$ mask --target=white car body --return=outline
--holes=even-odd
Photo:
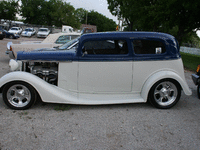
[[[52,85],[43,80],[36,76],[26,72],[12,72],[1,78],[0,82],[0,86],[12,81],[23,81],[27,82],[33,86],[39,94],[43,102],[57,103],[76,104],[94,105],[101,104],[113,104],[126,103],[147,102],[148,92],[154,83],[164,78],[172,78],[177,80],[181,85],[186,95],[191,95],[191,91],[188,86],[185,80],[183,68],[179,66],[182,65],[182,60],[180,59],[172,62],[168,61],[163,62],[155,62],[149,61],[141,63],[142,62],[132,62],[112,63],[98,62],[94,63],[76,62],[63,62],[59,63],[59,77],[58,86]],[[122,72],[119,75],[119,69]],[[151,72],[145,73],[147,70]],[[167,69],[170,67],[171,69]],[[118,80],[123,79],[125,80]]]
[[[36,32],[34,28],[27,28],[20,34],[23,36],[29,37],[33,36]]]
[[[51,48],[63,45],[63,44],[68,42],[73,39],[81,35],[80,33],[56,33],[54,34],[50,34],[42,41],[28,41],[22,42],[19,44],[14,44],[11,42],[10,41],[7,45],[7,49],[5,53],[8,54],[11,59],[13,59],[17,57],[17,52],[20,51],[29,51],[40,48]]]
[[[37,37],[46,37],[50,34],[50,30],[47,28],[39,28],[37,35]]]
[[[17,35],[21,34],[22,30],[20,27],[12,27],[8,32],[15,34],[19,34]]]
[[[18,86],[22,86],[22,88],[28,84],[35,90],[44,102],[72,104],[95,105],[108,104],[131,103],[145,103],[148,99],[156,108],[170,108],[178,102],[181,94],[182,89],[186,95],[191,95],[192,93],[187,84],[184,74],[184,70],[182,60],[179,51],[179,47],[178,43],[174,37],[168,34],[151,32],[110,32],[105,33],[84,34],[78,39],[79,43],[70,50],[60,51],[42,51],[18,52],[17,57],[17,61],[10,61],[10,68],[13,70],[20,70],[21,71],[12,72],[4,76],[0,79],[0,87],[3,91],[4,102],[10,103],[8,101],[14,102],[15,105],[8,106],[15,109],[25,109],[31,106],[21,107],[21,103],[19,104],[14,100],[8,98],[10,97],[16,99],[6,90]],[[18,95],[24,92],[20,91]],[[6,97],[6,94],[11,96]]]

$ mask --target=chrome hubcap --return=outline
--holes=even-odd
[[[166,81],[164,82],[163,82],[157,85],[157,86],[154,91],[154,98],[158,104],[162,106],[166,106],[172,104],[176,99],[178,92],[176,85],[175,86],[172,82]]]
[[[14,85],[9,88],[7,93],[7,97],[10,104],[16,107],[23,107],[25,106],[30,102],[31,98],[31,94],[28,88],[23,85],[19,84],[15,85]]]

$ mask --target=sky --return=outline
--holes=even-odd
[[[83,8],[89,11],[91,10],[98,11],[96,12],[100,13],[108,18],[112,19],[117,23],[118,23],[117,19],[118,18],[114,16],[109,12],[108,7],[107,0],[63,0],[66,1],[68,3],[70,3],[75,9],[79,8]]]

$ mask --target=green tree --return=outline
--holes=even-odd
[[[68,25],[72,26],[76,28],[80,26],[80,23],[77,23],[74,13],[75,12],[75,8],[71,5],[61,0],[47,0],[49,1],[43,0],[20,0],[22,1],[21,10],[22,16],[25,17],[25,21],[26,23],[35,24],[40,24],[52,26],[53,25],[60,26],[64,25]]]
[[[200,1],[177,0],[135,0],[107,0],[109,5],[108,7],[111,13],[114,15],[124,19],[124,22],[129,26],[129,30],[133,30],[138,29],[136,30],[151,31],[159,31],[169,33],[174,35],[178,40],[181,43],[188,33],[192,32],[195,28],[200,28],[200,16],[199,18],[200,10]]]
[[[18,1],[12,0],[7,0],[9,1],[2,0],[4,1],[0,1],[0,19],[10,20],[14,20],[16,19],[16,15],[18,12]]]
[[[87,13],[88,13],[88,11],[82,8],[79,8],[75,10],[75,13],[76,21],[81,24],[81,22],[83,22],[87,19],[85,18]]]
[[[46,17],[42,11],[43,9],[43,3],[46,3],[45,0],[21,0],[22,3],[21,8],[21,14],[25,19],[24,23],[37,24],[43,24],[45,21],[45,17]]]
[[[116,29],[116,23],[111,19],[110,19],[103,15],[97,12],[92,10],[93,11],[88,12],[87,15],[87,24],[94,25],[98,26],[97,27],[98,32],[111,31],[115,31]],[[83,19],[82,21],[83,25],[85,23],[85,19]],[[86,18],[86,16],[83,17]]]
[[[76,28],[80,25],[78,24],[77,24],[74,13],[75,12],[75,8],[71,5],[68,3],[64,2],[61,0],[49,0],[49,3],[53,4],[52,5],[52,9],[49,13],[50,15],[49,19],[51,19],[54,25],[59,26],[65,25],[69,25]]]

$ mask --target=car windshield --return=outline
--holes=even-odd
[[[74,47],[78,44],[80,37],[78,37],[66,43],[59,47],[57,48],[60,50],[64,50],[69,49]]]
[[[33,31],[33,29],[28,28],[26,29],[24,30],[26,31]]]
[[[40,32],[47,32],[49,30],[47,29],[39,29]]]
[[[18,28],[11,28],[11,30],[18,30]]]
[[[62,35],[60,36],[59,36],[55,43],[58,44],[63,44],[67,43],[72,40],[78,37],[80,35]]]

